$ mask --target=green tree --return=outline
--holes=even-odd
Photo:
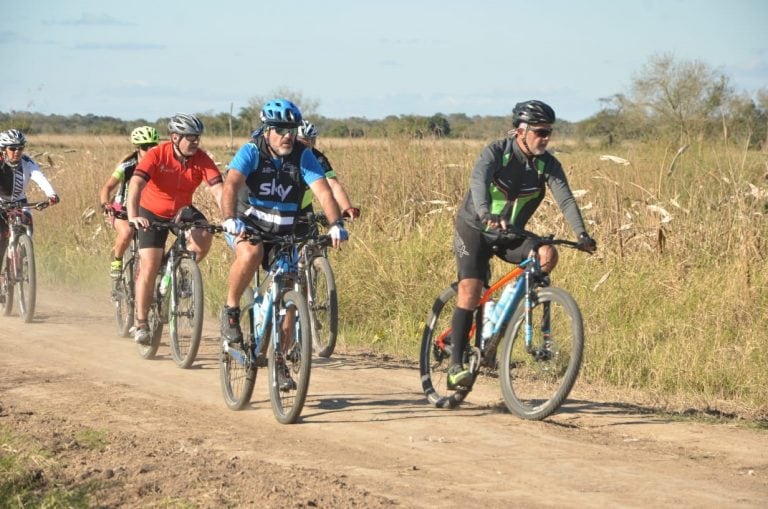
[[[688,142],[691,138],[709,132],[722,115],[722,108],[733,97],[733,91],[726,76],[712,69],[701,61],[676,61],[670,54],[652,56],[649,62],[632,81],[632,99],[636,105],[644,109],[647,116],[654,121],[654,126],[661,131],[676,131],[681,143]]]

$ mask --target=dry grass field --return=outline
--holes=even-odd
[[[739,146],[713,143],[692,146],[671,165],[678,147],[664,143],[618,146],[606,153],[553,139],[552,145],[568,174],[590,228],[600,247],[597,255],[590,257],[578,252],[564,251],[553,282],[573,293],[583,310],[588,344],[581,378],[649,392],[660,407],[692,408],[760,419],[768,419],[768,281],[767,254],[768,168],[766,153],[750,152]],[[424,319],[436,293],[456,277],[451,245],[453,215],[467,188],[471,167],[485,142],[444,140],[340,140],[320,138],[319,146],[329,157],[347,190],[362,210],[362,219],[350,225],[351,239],[344,249],[331,255],[340,293],[341,321],[340,346],[361,347],[415,360]],[[109,296],[108,257],[114,234],[98,212],[98,191],[119,159],[131,149],[126,138],[95,136],[31,136],[27,152],[37,159],[63,199],[60,205],[36,214],[36,243],[41,283]],[[223,299],[230,257],[224,242],[218,238],[211,255],[203,264],[209,320],[214,320]],[[547,198],[530,227],[536,232],[572,235],[553,202]],[[204,146],[224,168],[232,153],[228,138],[204,138]],[[200,190],[196,201],[212,220],[221,219],[208,192]],[[622,157],[628,164],[606,159],[603,155]],[[497,275],[505,268],[495,265]]]

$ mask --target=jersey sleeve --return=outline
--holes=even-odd
[[[316,181],[325,177],[325,171],[311,150],[305,149],[301,156],[300,162],[302,177],[308,186]]]
[[[553,196],[566,219],[577,236],[586,232],[586,230],[580,210],[570,188],[564,171],[561,164],[554,157],[552,164],[546,173],[547,177],[547,184],[551,191]]]
[[[498,148],[497,143],[492,143],[483,150],[476,161],[471,174],[470,183],[470,189],[472,202],[478,217],[483,218],[486,214],[490,213],[490,187],[493,180],[494,173],[501,163],[501,152]]]
[[[31,167],[30,177],[40,188],[48,198],[56,194],[55,190],[46,177],[40,169],[39,165],[35,164]]]
[[[256,168],[258,167],[259,157],[259,149],[254,143],[247,143],[241,147],[233,157],[227,167],[230,170],[236,171],[242,174],[246,177]]]
[[[155,149],[147,152],[140,162],[138,162],[133,175],[141,178],[146,181],[149,181],[158,165],[161,150]]]

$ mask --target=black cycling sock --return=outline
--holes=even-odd
[[[474,310],[468,310],[457,307],[454,312],[452,319],[451,343],[452,345],[451,360],[452,365],[461,365],[463,362],[463,352],[466,347],[470,330],[472,325],[474,314]]]

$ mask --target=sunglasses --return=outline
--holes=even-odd
[[[529,130],[534,133],[538,136],[538,137],[543,138],[551,136],[551,135],[553,131],[552,129],[544,128],[534,128]]]
[[[189,134],[185,134],[181,136],[186,140],[192,142],[199,141],[200,139],[200,135]]]
[[[20,151],[24,149],[24,145],[13,145],[15,146],[9,146],[5,148],[10,151]]]
[[[142,144],[138,146],[139,149],[143,151],[147,151],[152,148],[156,146],[158,144]]]
[[[277,135],[281,136],[285,136],[289,134],[295,136],[298,132],[298,128],[272,127],[271,130],[274,131]]]

